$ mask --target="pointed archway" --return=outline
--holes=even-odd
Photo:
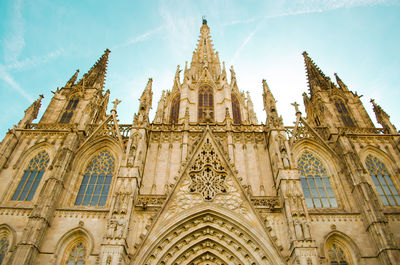
[[[161,264],[165,265],[198,264],[240,264],[244,265],[285,264],[284,258],[251,203],[243,188],[239,178],[229,164],[225,153],[221,148],[210,129],[207,129],[191,156],[164,205],[140,243],[134,256],[132,264],[137,265],[145,265]]]

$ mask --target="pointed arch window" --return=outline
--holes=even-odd
[[[40,181],[45,171],[45,169],[49,161],[49,155],[44,151],[39,153],[33,158],[32,158],[24,172],[24,173],[18,185],[16,190],[13,195],[11,200],[22,201],[31,201],[34,195]]]
[[[351,255],[350,251],[346,248],[344,244],[336,239],[333,239],[328,241],[326,246],[327,248],[328,265],[351,265],[352,263]]]
[[[204,86],[199,89],[198,98],[198,120],[199,122],[204,121],[208,118],[211,120],[215,119],[214,118],[214,108],[213,91],[211,87],[209,86]]]
[[[8,250],[9,246],[9,241],[7,237],[6,236],[2,236],[0,239],[0,265],[3,263],[3,259],[4,260]]]
[[[306,204],[308,208],[334,208],[338,207],[337,203],[330,181],[327,171],[325,167],[322,162],[311,153],[307,151],[305,151],[298,160],[298,170],[300,174],[300,179],[305,198]]]
[[[400,206],[400,198],[399,193],[394,184],[392,178],[388,172],[386,167],[384,163],[380,161],[376,156],[368,155],[366,159],[366,166],[373,181],[383,204],[386,206]]]
[[[75,205],[90,206],[104,206],[106,202],[112,178],[115,165],[115,160],[113,156],[107,151],[103,151],[93,158],[87,167],[85,172],[76,198]]]
[[[87,255],[87,249],[85,245],[81,242],[78,243],[73,246],[73,247],[68,249],[69,253],[65,253],[67,254],[66,259],[64,263],[66,265],[84,265]]]
[[[235,95],[232,95],[232,108],[233,118],[234,124],[241,124],[240,103]]]
[[[335,105],[339,115],[343,123],[346,127],[355,127],[355,124],[348,109],[344,103],[343,100],[336,98],[335,101]]]
[[[180,101],[180,93],[173,98],[171,105],[170,118],[170,122],[173,123],[177,124],[178,122],[179,115]]]
[[[61,123],[66,123],[70,122],[71,119],[73,115],[74,111],[76,108],[79,102],[79,98],[71,98],[68,102],[68,103],[64,112],[60,120]]]

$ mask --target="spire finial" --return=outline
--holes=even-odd
[[[207,25],[207,23],[206,16],[202,16],[202,23],[203,25]]]

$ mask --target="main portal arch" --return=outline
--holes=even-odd
[[[261,223],[257,223],[251,222],[242,216],[226,209],[206,203],[194,208],[187,210],[169,218],[167,222],[159,222],[152,228],[139,250],[132,263],[136,265],[142,264],[149,265],[161,264],[164,265],[192,265],[210,264],[227,265],[231,264],[254,265],[277,264],[285,264],[281,255],[263,227]]]

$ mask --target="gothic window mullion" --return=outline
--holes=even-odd
[[[114,159],[108,151],[103,151],[92,159],[87,168],[82,179],[82,181],[75,201],[75,205],[90,206],[104,206],[107,198],[112,178],[112,174],[114,167]]]
[[[397,189],[391,177],[386,168],[385,164],[383,163],[377,158],[371,155],[368,155],[365,163],[375,187],[382,202],[386,206],[400,206],[400,197]]]
[[[14,193],[11,200],[24,201],[30,201],[33,197],[35,193],[41,179],[44,173],[46,167],[49,161],[49,155],[44,151],[39,153],[33,158],[32,158],[28,166],[24,171],[24,173],[20,180]]]
[[[300,173],[300,180],[307,206],[307,207],[312,208],[336,208],[337,204],[329,178],[326,174],[326,170],[320,160],[313,156],[310,152],[307,151],[302,154],[298,160],[298,169]]]

